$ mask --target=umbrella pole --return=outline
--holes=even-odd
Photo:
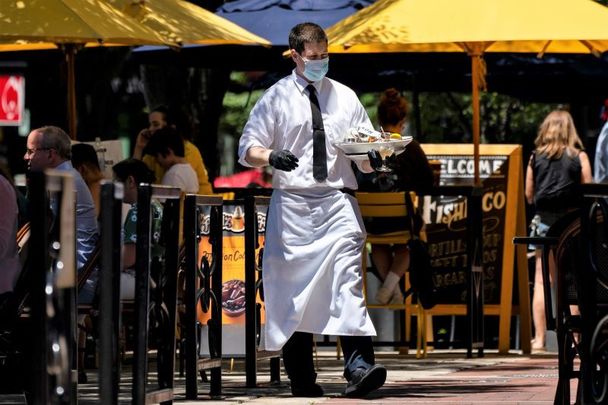
[[[77,137],[77,125],[76,121],[77,119],[75,79],[75,63],[76,47],[72,44],[68,44],[65,46],[65,50],[67,69],[67,102],[68,112],[67,110],[69,135],[75,141]]]
[[[480,136],[480,117],[479,84],[478,79],[481,55],[476,55],[471,55],[472,67],[472,100],[473,120],[472,124],[473,134],[473,139],[474,171],[474,185],[480,185],[480,177],[479,166],[480,156],[479,152]]]

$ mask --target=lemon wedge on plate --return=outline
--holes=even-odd
[[[400,140],[402,139],[401,134],[397,133],[391,133],[390,135],[390,139],[393,140]]]

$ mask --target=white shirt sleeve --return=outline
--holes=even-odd
[[[266,148],[271,148],[274,140],[275,125],[274,124],[274,117],[269,100],[272,98],[271,92],[267,91],[251,110],[248,120],[243,130],[239,143],[238,153],[239,157],[239,163],[247,167],[253,167],[245,159],[246,153],[251,147],[258,146]]]
[[[608,181],[608,121],[603,127],[598,138],[595,155],[594,170],[594,179],[596,183],[600,183]]]

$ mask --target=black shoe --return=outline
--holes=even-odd
[[[291,389],[292,395],[295,397],[320,397],[324,395],[324,392],[321,386],[315,383],[304,385],[294,385],[292,382]]]
[[[351,378],[344,393],[345,397],[363,397],[382,386],[386,380],[387,372],[386,368],[381,365],[377,364],[368,369],[358,368],[351,374]]]

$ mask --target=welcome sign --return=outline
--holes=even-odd
[[[515,312],[519,312],[521,323],[521,340],[523,352],[529,352],[530,330],[530,306],[528,288],[528,272],[525,248],[515,248],[512,242],[513,237],[525,235],[526,231],[523,192],[522,145],[480,145],[480,176],[483,188],[481,203],[482,213],[482,263],[484,278],[484,314],[499,316],[499,352],[504,353],[509,351],[511,315]],[[466,311],[468,277],[471,270],[466,244],[467,198],[460,196],[425,196],[422,209],[427,231],[428,246],[434,272],[434,282],[439,291],[439,304],[427,313],[439,315],[465,315]],[[473,144],[424,144],[421,145],[429,159],[441,162],[440,185],[472,185],[474,176]],[[513,307],[513,290],[518,292],[517,307]],[[514,270],[518,270],[518,285],[514,286]]]

